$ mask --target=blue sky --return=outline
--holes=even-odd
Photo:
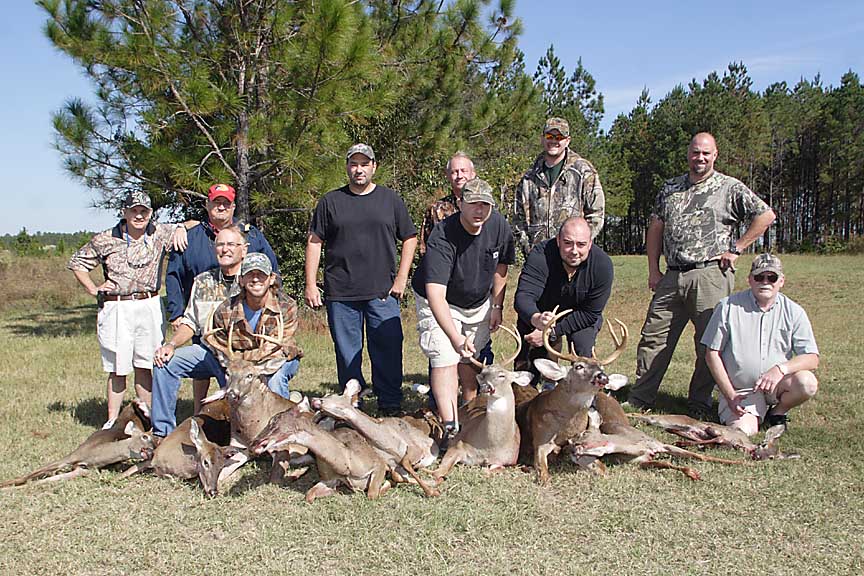
[[[838,85],[841,75],[849,69],[864,75],[864,2],[851,0],[818,2],[760,0],[695,3],[672,0],[657,2],[631,1],[584,2],[576,0],[517,0],[517,15],[523,20],[524,30],[520,43],[530,73],[550,44],[570,72],[580,57],[605,97],[606,116],[603,125],[607,127],[617,114],[630,111],[643,87],[648,88],[655,103],[677,84],[701,78],[714,70],[722,73],[730,61],[744,61],[759,91],[776,81],[794,82],[820,74],[825,85]],[[24,226],[30,231],[54,231],[101,230],[114,224],[117,215],[90,207],[95,195],[65,174],[60,155],[52,148],[53,134],[49,116],[71,97],[89,97],[93,88],[68,58],[55,50],[41,32],[44,20],[41,10],[26,0],[18,0],[5,9],[7,15],[0,27],[0,50],[6,86],[0,93],[0,121],[6,136],[0,142],[5,207],[0,213],[0,234],[17,233]]]

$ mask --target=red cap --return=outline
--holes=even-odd
[[[235,198],[235,189],[229,185],[220,183],[212,185],[209,189],[208,199],[211,201],[220,196],[227,198],[229,201],[234,202]]]

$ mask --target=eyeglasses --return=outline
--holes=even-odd
[[[779,277],[778,274],[772,272],[763,273],[754,275],[753,277],[756,282],[767,282],[772,284],[778,281]]]
[[[243,243],[231,242],[216,242],[215,244],[216,248],[227,248],[234,249],[238,247],[243,245]]]
[[[568,138],[568,136],[564,136],[560,134],[546,133],[545,132],[544,137],[547,141],[562,141]]]

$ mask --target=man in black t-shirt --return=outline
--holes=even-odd
[[[555,344],[565,335],[578,355],[591,356],[597,334],[602,322],[602,313],[610,297],[614,274],[611,259],[602,249],[592,243],[590,226],[583,217],[570,217],[563,222],[556,237],[540,242],[529,254],[519,278],[514,303],[518,316],[517,326],[526,343],[516,360],[515,369],[538,371],[533,367],[533,359],[546,357],[541,331],[553,318],[552,310],[558,305],[560,310],[573,309],[572,313],[562,318],[550,334],[550,343]]]
[[[494,210],[495,203],[490,186],[482,180],[474,179],[465,184],[462,193],[460,211],[436,225],[428,240],[426,252],[413,276],[412,285],[415,292],[420,345],[431,364],[430,383],[440,416],[448,432],[456,432],[456,414],[459,379],[463,382],[462,399],[466,402],[476,396],[476,371],[468,359],[484,347],[491,333],[501,325],[508,267],[515,262],[515,246],[510,226],[500,213]]]
[[[365,387],[362,371],[363,334],[365,329],[372,369],[373,390],[378,398],[379,413],[389,416],[400,412],[402,397],[402,333],[399,300],[403,295],[417,242],[417,232],[401,197],[395,191],[372,182],[377,166],[373,149],[365,144],[355,144],[346,155],[349,184],[326,194],[318,203],[312,218],[306,249],[305,275],[306,279],[305,300],[308,305],[316,308],[326,303],[329,328],[334,341],[340,387],[354,377]],[[324,265],[324,296],[322,300],[316,281],[323,245],[327,247]],[[402,242],[398,273],[396,267],[396,241]]]

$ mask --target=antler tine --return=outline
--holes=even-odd
[[[232,342],[233,336],[234,326],[234,322],[232,321],[228,331],[227,350],[227,355],[229,359],[234,359],[234,355]]]
[[[216,310],[215,307],[210,313],[207,319],[205,331],[202,335],[202,339],[213,348],[218,350],[230,358],[231,354],[230,350],[218,343],[218,341],[214,338],[214,334],[225,329],[221,327],[213,330],[213,321]]]
[[[623,322],[616,318],[615,321],[621,329],[621,335],[620,339],[616,334],[610,321],[606,318],[607,327],[616,345],[615,350],[606,358],[598,362],[603,366],[609,365],[617,359],[623,351],[629,336],[629,331],[627,327]]]
[[[476,367],[481,370],[485,368],[485,365],[477,359],[473,356],[473,355],[469,357],[469,361]],[[469,340],[473,342],[473,336],[469,336]]]
[[[512,329],[502,324],[500,327],[514,338],[516,342],[516,350],[514,354],[510,357],[505,360],[501,363],[502,366],[506,366],[515,361],[521,351],[522,344],[522,340],[519,336],[515,324]]]
[[[568,309],[562,312],[555,314],[558,308],[557,305],[553,311],[555,315],[551,322],[544,328],[542,335],[545,348],[549,354],[557,359],[562,359],[573,363],[592,359],[583,357],[570,353],[560,353],[549,344],[549,334],[559,319],[572,312],[572,309]]]

